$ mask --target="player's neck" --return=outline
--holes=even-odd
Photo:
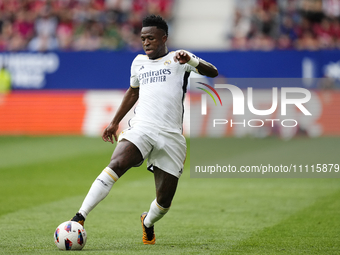
[[[158,57],[159,58],[161,58],[167,55],[169,52],[167,51],[166,53]]]
[[[159,55],[157,57],[151,58],[149,59],[153,60],[161,58],[167,55],[169,52],[167,48],[168,47],[165,47],[163,52],[162,50]]]

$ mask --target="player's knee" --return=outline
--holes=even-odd
[[[162,195],[158,195],[160,196],[157,196],[157,202],[161,207],[165,208],[169,208],[171,206],[172,198],[167,197]]]
[[[111,160],[108,166],[110,168],[120,177],[127,171],[126,167],[124,167],[122,163],[119,160],[115,159],[111,159]]]

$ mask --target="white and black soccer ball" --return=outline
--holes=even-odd
[[[54,240],[57,247],[61,250],[81,250],[85,246],[87,238],[87,235],[85,230],[83,226],[77,222],[71,221],[67,221],[62,223],[56,228],[54,235]]]

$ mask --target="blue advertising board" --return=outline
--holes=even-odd
[[[49,90],[62,89],[125,89],[129,87],[130,67],[133,60],[138,53],[126,52],[95,51],[97,52],[59,52],[37,53],[28,52],[12,53],[0,53],[0,65],[6,67],[10,72],[12,76],[12,85],[13,89],[45,89]],[[325,76],[340,80],[340,51],[317,51],[313,52],[305,51],[272,51],[268,52],[248,51],[243,52],[239,51],[227,51],[225,52],[193,52],[199,57],[212,63],[218,68],[220,75],[227,78],[231,77],[236,78],[320,78]],[[316,85],[310,85],[311,88]]]

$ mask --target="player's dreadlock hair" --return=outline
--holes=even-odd
[[[159,29],[162,29],[168,37],[168,26],[166,22],[161,16],[152,14],[152,15],[147,16],[143,19],[142,24],[143,27],[155,26]]]

